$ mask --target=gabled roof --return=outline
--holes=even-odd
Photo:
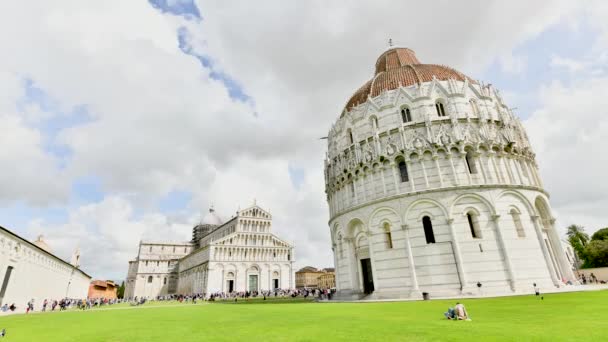
[[[254,202],[255,203],[251,206],[246,208],[238,211],[238,216],[241,217],[255,217],[266,216],[261,218],[264,218],[271,219],[272,215],[268,211],[264,209],[259,206]]]

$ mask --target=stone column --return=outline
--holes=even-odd
[[[409,158],[405,160],[407,171],[408,169],[408,178],[412,192],[415,192],[416,190],[415,185],[415,181],[411,173],[411,165],[412,165]]]
[[[386,196],[387,194],[386,184],[384,172],[384,165],[382,165],[378,168],[380,168],[380,172],[382,183],[383,191],[383,195]]]
[[[459,184],[458,174],[456,172],[453,160],[452,152],[451,151],[447,154],[447,158],[449,159],[452,172],[454,180],[454,185],[458,186]]]
[[[390,164],[390,168],[391,166],[394,181],[396,193],[397,194],[401,193],[399,183],[400,185],[400,180],[397,174],[396,167],[396,165],[394,161],[391,161]]]
[[[461,283],[461,293],[465,293],[466,291],[473,292],[474,290],[469,288],[466,272],[464,267],[464,263],[458,242],[457,236],[455,231],[453,223],[454,219],[448,217],[447,222],[449,228],[452,241],[452,246],[456,264],[459,276]]]
[[[515,158],[514,157],[510,157],[512,158],[509,158],[510,162],[509,164],[513,165],[515,169],[519,182],[519,184],[524,184],[523,178],[519,167],[518,166]]]
[[[497,183],[506,183],[503,179],[502,174],[497,164],[496,159],[496,153],[493,151],[491,151],[490,157],[496,176]]]
[[[488,183],[488,177],[486,174],[486,172],[484,164],[482,158],[482,154],[478,152],[473,156],[475,156],[474,161],[475,163],[479,164],[479,168],[481,171],[482,176],[483,180],[483,183],[486,184]]]
[[[576,279],[572,270],[572,266],[568,261],[564,253],[559,237],[555,228],[555,218],[551,218],[550,221],[551,228],[548,231],[548,235],[552,243],[553,248],[555,256],[558,260],[556,260],[560,269],[563,278],[567,280],[574,280]]]
[[[374,175],[375,171],[372,166],[369,172],[371,181],[370,182],[371,186],[371,190],[370,195],[371,195],[370,199],[374,199],[376,196],[376,188],[375,179]]]
[[[501,249],[501,254],[503,255],[505,267],[506,267],[510,280],[509,280],[512,291],[516,292],[516,277],[515,273],[508,251],[502,232],[500,228],[499,223],[500,215],[492,215],[492,219],[496,233],[497,238],[499,246]]]
[[[360,175],[363,197],[363,201],[366,202],[367,202],[367,188],[365,183],[366,183],[367,176],[364,172],[361,177]]]
[[[502,152],[501,153],[500,155],[499,155],[502,161],[502,163],[507,173],[509,180],[509,184],[515,184],[515,181],[510,167],[508,163],[508,157],[506,153]]]
[[[556,276],[554,267],[547,247],[544,240],[541,229],[539,221],[539,216],[535,215],[531,215],[531,219],[533,222],[536,234],[539,242],[541,246],[542,252],[552,280],[555,286],[559,288],[559,281]]]
[[[421,166],[423,173],[425,184],[425,189],[429,189],[429,184],[426,169],[424,163],[424,159],[423,155],[418,157],[419,158],[419,162]]]
[[[411,282],[410,297],[415,298],[421,298],[421,292],[419,288],[416,272],[414,259],[411,247],[409,236],[409,230],[408,225],[404,224],[401,227],[404,232],[405,238],[405,247],[409,265]]]
[[[337,254],[338,254],[337,248],[337,244],[333,242],[332,247],[334,263],[335,273],[336,290],[340,292],[341,288],[339,284],[339,278],[340,270],[339,272],[340,267]]]
[[[467,164],[466,157],[466,152],[461,152],[461,161],[468,179],[468,184],[471,185],[473,184],[472,176]]]
[[[433,158],[437,170],[440,183],[440,187],[444,187],[443,177],[441,169],[438,161],[439,157],[437,154],[434,154],[432,158]]]
[[[357,203],[358,203],[357,189],[356,178],[352,178],[352,187],[353,191],[352,198],[352,202],[351,202],[353,205]]]
[[[349,267],[349,276],[351,287],[352,292],[359,291],[357,275],[357,263],[354,244],[353,238],[344,238],[345,245],[346,249],[346,254],[347,264]]]

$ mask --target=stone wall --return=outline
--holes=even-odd
[[[40,310],[44,299],[53,300],[59,300],[66,297],[71,298],[86,298],[91,277],[82,271],[63,260],[39,248],[7,230],[0,228],[0,293],[4,287],[4,291],[0,305],[15,303],[19,311],[24,311],[27,302],[33,299],[35,304],[35,310]],[[10,277],[6,276],[11,267]]]

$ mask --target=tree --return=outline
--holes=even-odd
[[[585,260],[585,248],[589,242],[589,238],[588,234],[584,232],[584,227],[574,224],[567,227],[567,232],[568,240],[570,244],[575,251],[577,255],[580,260]]]
[[[123,280],[117,291],[117,297],[122,299],[123,297],[124,299],[125,285],[124,281]]]
[[[593,240],[585,247],[584,251],[585,257],[585,261],[582,268],[604,267],[608,267],[608,239],[603,240]]]
[[[604,228],[597,231],[592,235],[591,240],[608,240],[608,228]]]

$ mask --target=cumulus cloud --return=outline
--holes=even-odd
[[[541,108],[525,121],[532,144],[535,148],[545,186],[552,196],[552,205],[559,215],[560,225],[581,224],[593,231],[608,225],[608,216],[602,208],[608,207],[608,183],[601,181],[608,172],[608,156],[604,151],[606,135],[608,128],[608,100],[605,95],[608,84],[608,78],[585,78],[567,86],[557,81],[540,90]]]
[[[189,220],[173,221],[164,215],[154,213],[150,213],[137,216],[133,207],[128,199],[117,196],[109,196],[100,202],[86,205],[70,210],[67,222],[57,225],[50,225],[41,220],[33,220],[28,228],[28,233],[32,236],[43,235],[48,243],[56,254],[69,261],[73,251],[79,247],[81,254],[81,268],[92,276],[113,279],[122,279],[126,274],[126,261],[131,260],[137,255],[137,247],[140,240],[149,241],[187,241],[191,232],[191,226]]]

